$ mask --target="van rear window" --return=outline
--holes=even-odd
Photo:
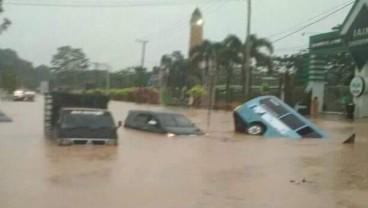
[[[299,128],[305,125],[305,123],[300,119],[294,115],[292,114],[290,114],[286,116],[281,118],[280,120],[286,124],[288,126],[294,130]]]
[[[312,128],[308,127],[304,127],[306,128],[303,128],[297,132],[298,134],[304,138],[322,138],[322,137],[319,133],[315,132]]]
[[[279,117],[288,113],[290,112],[278,102],[275,100],[271,98],[266,98],[259,101],[263,108],[267,110],[269,112],[273,114],[274,116]]]

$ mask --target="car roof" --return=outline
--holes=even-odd
[[[93,108],[88,108],[72,107],[68,107],[60,109],[63,110],[72,110],[87,111],[102,111],[107,112],[109,111],[105,109]]]
[[[149,113],[158,115],[159,114],[165,114],[178,115],[182,115],[182,114],[177,112],[171,111],[159,111],[143,110],[130,110],[129,113]]]

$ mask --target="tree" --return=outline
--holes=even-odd
[[[354,76],[355,66],[355,64],[351,56],[348,52],[342,52],[344,53],[333,54],[326,56],[328,69],[326,75],[326,77],[327,85],[331,86],[344,85],[346,86],[350,84],[350,82]]]
[[[233,76],[234,68],[241,65],[242,63],[243,58],[242,51],[242,44],[239,38],[238,38],[234,35],[228,35],[223,41],[224,46],[225,46],[223,51],[221,55],[221,58],[220,65],[223,65],[225,73],[226,73],[226,82],[225,86],[226,94],[226,104],[227,108],[229,107],[230,99],[230,84]]]
[[[192,63],[198,66],[200,63],[204,63],[204,67],[202,69],[202,82],[204,86],[208,96],[206,100],[205,100],[208,107],[208,113],[210,114],[210,109],[212,109],[214,105],[215,99],[215,88],[217,81],[217,75],[221,66],[221,62],[223,54],[226,49],[222,42],[212,42],[205,40],[199,45],[193,48],[190,52],[190,58]],[[211,116],[209,115],[208,118]]]
[[[84,71],[88,66],[89,62],[84,53],[81,49],[75,49],[69,46],[62,46],[57,49],[57,53],[52,57],[51,65],[52,63],[52,69],[54,73],[54,82],[56,87],[60,90],[64,91],[68,91],[79,86],[78,79],[78,75],[81,75],[80,71]]]
[[[31,62],[24,60],[19,57],[15,51],[8,49],[1,50],[0,48],[0,75],[4,73],[10,74],[8,73],[14,74],[17,78],[16,87],[19,87],[33,89],[37,88],[38,85],[40,80],[38,78],[39,76],[38,71],[36,71],[33,67]]]
[[[147,86],[148,81],[150,76],[146,68],[139,66],[133,68],[135,73],[135,86],[139,87],[143,87]]]
[[[0,34],[4,31],[11,25],[11,21],[9,19],[5,18],[4,18],[2,23],[0,25]],[[2,4],[2,0],[0,0],[0,15],[3,11]]]
[[[264,38],[259,38],[254,34],[253,34],[247,39],[250,42],[246,42],[243,47],[244,47],[244,58],[245,56],[245,49],[247,44],[250,44],[250,56],[251,60],[249,61],[255,61],[255,64],[256,68],[262,67],[260,68],[262,68],[266,67],[269,71],[272,67],[272,60],[271,55],[273,52],[273,48],[272,43],[268,40]],[[243,96],[249,98],[251,95],[251,88],[252,84],[251,82],[252,70],[252,66],[247,73],[246,69],[245,66],[246,66],[245,59],[244,60],[242,68],[243,79],[241,80],[245,81],[245,80],[245,76],[249,76],[249,83],[245,83],[245,82],[242,84],[242,88]],[[265,49],[266,53],[262,51]],[[247,91],[250,94],[246,94]]]
[[[9,92],[9,93],[14,91],[17,88],[18,84],[18,79],[17,74],[13,71],[11,70],[7,70],[0,74],[1,79],[0,80],[1,85],[0,86],[1,87]]]
[[[246,95],[245,92],[251,92],[251,82],[245,84],[245,76],[250,76],[251,77],[253,69],[262,69],[267,68],[269,72],[272,68],[272,60],[273,46],[271,42],[267,39],[263,38],[258,38],[255,34],[251,34],[249,38],[249,42],[242,44],[241,40],[237,36],[233,35],[229,35],[225,40],[226,44],[231,46],[232,50],[233,50],[234,54],[233,56],[242,61],[241,65],[242,71],[241,69],[242,75],[242,91],[243,97],[250,97],[250,94]],[[246,51],[246,45],[250,43],[250,61],[256,63],[252,66],[255,66],[255,68],[250,68],[249,72],[246,71],[246,65],[245,61]],[[249,90],[245,89],[248,88]]]
[[[57,49],[57,53],[53,56],[51,63],[54,71],[78,71],[85,70],[88,66],[89,62],[84,53],[81,49],[75,49],[69,46],[62,46]]]
[[[205,40],[200,44],[191,49],[190,54],[190,60],[193,65],[201,69],[201,77],[202,85],[206,87],[208,84],[208,80],[205,80],[208,76],[210,68],[210,65],[214,58],[214,50],[213,43],[208,40]]]
[[[190,69],[190,65],[189,60],[185,59],[183,54],[179,51],[175,51],[170,54],[167,54],[161,57],[161,64],[162,84],[163,86],[161,90],[161,95],[166,91],[166,87],[170,89],[172,95],[175,95],[178,89],[180,93],[180,97],[183,98],[184,94],[183,89],[185,88],[183,87],[188,87],[188,80]]]

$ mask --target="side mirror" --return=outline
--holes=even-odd
[[[153,120],[151,120],[147,123],[152,126],[156,126],[158,124],[157,121]]]
[[[118,128],[122,126],[122,121],[118,121]]]

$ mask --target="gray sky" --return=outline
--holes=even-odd
[[[12,24],[9,30],[0,35],[0,48],[10,48],[16,51],[21,58],[31,61],[36,66],[43,64],[50,65],[51,57],[55,54],[58,47],[68,45],[78,48],[82,48],[91,62],[102,62],[109,63],[114,71],[130,66],[140,64],[141,46],[135,39],[146,39],[150,41],[147,45],[146,66],[158,65],[162,55],[180,49],[186,56],[189,43],[189,20],[193,11],[198,6],[201,10],[205,20],[204,37],[209,40],[218,41],[223,39],[229,34],[235,34],[245,40],[246,16],[246,0],[142,0],[138,1],[110,0],[81,0],[77,1],[49,0],[5,0],[4,5],[5,12],[1,16],[11,18]],[[256,33],[260,37],[265,37],[274,40],[314,20],[313,17],[326,14],[336,7],[352,2],[348,0],[253,0],[252,33]],[[343,22],[351,7],[350,6],[318,23],[281,41],[275,43],[275,53],[279,55],[295,53],[308,46],[308,35],[330,31],[332,27]],[[102,8],[21,6],[10,4],[16,2],[53,3],[63,3],[80,2],[86,4],[95,4],[99,2],[106,4],[120,4],[128,2],[142,2],[143,4],[153,2],[194,2],[177,5],[158,6]]]

